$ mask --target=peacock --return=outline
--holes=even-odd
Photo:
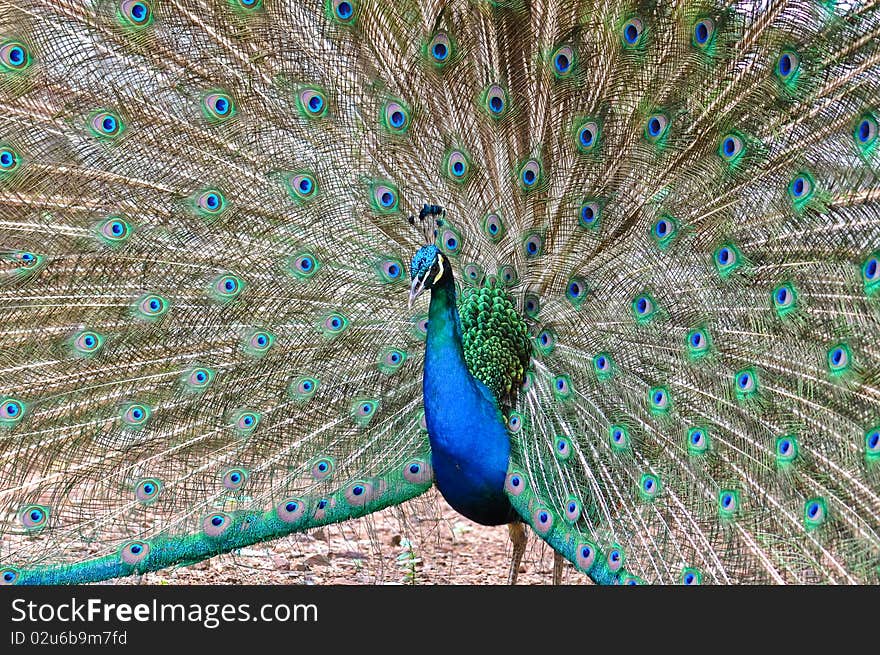
[[[880,2],[813,0],[0,0],[0,584],[82,584],[182,565],[403,504],[435,486],[453,509],[474,523],[508,527],[513,544],[510,583],[532,532],[555,552],[554,580],[566,562],[599,584],[878,583],[880,573]]]

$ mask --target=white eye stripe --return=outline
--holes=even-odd
[[[438,260],[439,268],[438,274],[436,276],[433,282],[433,284],[435,284],[439,281],[442,276],[444,272],[444,268],[443,259],[441,256]]]

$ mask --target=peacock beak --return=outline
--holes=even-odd
[[[411,287],[409,295],[408,307],[411,309],[414,301],[425,289],[425,279],[427,275],[414,278]]]

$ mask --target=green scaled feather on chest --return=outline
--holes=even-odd
[[[458,307],[462,330],[462,344],[467,365],[470,373],[490,389],[500,404],[509,404],[522,384],[529,366],[532,348],[527,325],[512,299],[504,290],[496,285],[490,277],[482,286],[465,288],[461,293]]]

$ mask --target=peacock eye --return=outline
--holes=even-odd
[[[492,117],[499,118],[504,114],[507,106],[507,99],[506,94],[501,86],[496,84],[490,86],[485,93],[485,105]]]
[[[878,134],[878,123],[872,115],[864,115],[857,122],[853,134],[854,138],[857,144],[863,146],[869,146],[876,141]]]
[[[219,91],[206,94],[202,101],[202,110],[204,115],[212,122],[221,122],[228,119],[235,114],[235,106],[233,100],[228,94]]]
[[[434,64],[441,66],[447,63],[451,55],[452,49],[452,45],[448,36],[443,32],[438,32],[433,37],[428,45],[428,51]]]
[[[390,101],[385,104],[382,112],[383,122],[387,129],[393,133],[402,134],[408,129],[410,122],[410,110],[400,102],[396,101]]]
[[[524,248],[526,257],[530,258],[540,256],[542,249],[543,241],[540,235],[536,234],[532,234],[525,239]]]
[[[108,111],[101,111],[92,115],[88,123],[91,130],[96,136],[109,139],[113,139],[119,136],[123,130],[123,124],[118,115]]]
[[[491,212],[485,218],[483,224],[484,230],[490,240],[497,241],[503,235],[504,229],[503,220],[499,213]]]
[[[723,138],[719,147],[719,154],[724,160],[729,162],[736,159],[742,152],[744,147],[743,141],[741,137],[735,134],[728,134]]]
[[[206,190],[198,195],[195,202],[197,211],[204,215],[211,216],[215,216],[221,213],[226,208],[226,200],[222,193],[216,190]]]
[[[597,123],[593,121],[589,121],[579,126],[577,133],[577,147],[583,152],[589,152],[595,147],[598,141],[599,129]]]
[[[355,0],[332,0],[333,12],[334,18],[340,22],[345,23],[350,23],[354,20],[357,5]]]
[[[775,70],[777,76],[783,81],[789,81],[797,72],[800,65],[800,58],[798,54],[792,50],[783,50],[777,60]]]
[[[297,101],[301,114],[310,119],[314,119],[319,118],[325,115],[327,111],[327,102],[325,93],[321,90],[316,88],[308,87],[300,90],[297,96]]]
[[[709,18],[704,18],[696,23],[694,27],[693,38],[693,44],[699,48],[705,48],[710,42],[715,31],[715,25],[713,20]]]
[[[519,173],[520,187],[527,191],[536,187],[541,179],[541,165],[536,159],[530,159],[521,166]]]
[[[392,212],[396,210],[398,205],[398,195],[396,189],[389,185],[385,184],[378,184],[373,190],[372,195],[374,207],[381,212]]]
[[[31,61],[29,53],[26,47],[23,43],[16,41],[7,41],[0,45],[0,67],[15,72],[22,71],[27,68]]]
[[[644,31],[642,22],[637,18],[632,18],[625,23],[622,30],[622,38],[626,47],[634,47],[640,45]]]
[[[561,78],[565,77],[572,71],[575,59],[574,51],[571,47],[566,45],[557,49],[553,56],[554,72],[556,76]]]
[[[456,181],[463,181],[467,176],[470,168],[467,156],[461,150],[453,150],[448,154],[446,170],[449,177]]]
[[[662,113],[658,113],[650,116],[645,125],[645,136],[650,141],[656,141],[666,134],[670,120]]]
[[[145,0],[123,0],[119,5],[120,14],[126,22],[136,27],[142,27],[151,22],[152,16],[152,11],[149,3]]]

